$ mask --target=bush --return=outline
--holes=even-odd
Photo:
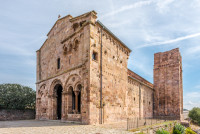
[[[185,134],[185,127],[179,124],[177,124],[174,126],[173,133],[174,134]]]
[[[156,131],[156,134],[171,134],[169,132],[163,129],[160,129]]]
[[[194,108],[190,111],[189,112],[189,116],[192,120],[193,122],[198,124],[199,126],[200,124],[200,108],[196,107]]]
[[[173,133],[174,134],[183,134],[178,130],[174,130]]]
[[[194,132],[191,128],[187,128],[185,132],[187,132],[184,134],[196,134],[196,132]]]
[[[0,84],[0,110],[1,108],[8,109],[35,109],[35,104],[36,92],[32,89],[28,87],[17,84]]]

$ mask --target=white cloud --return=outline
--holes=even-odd
[[[151,42],[165,40],[166,38],[162,36],[161,36],[157,33],[152,32],[154,31],[148,31],[147,29],[143,28],[142,31],[143,34],[142,35],[143,39],[147,42]]]
[[[191,4],[193,8],[200,8],[200,1],[198,0],[193,0]]]
[[[169,10],[169,7],[168,7],[171,3],[175,1],[176,0],[159,0],[156,5],[157,5],[158,9],[159,12],[162,13],[167,12],[165,11]]]
[[[192,101],[191,102],[191,98],[189,101],[185,101],[184,99],[184,108],[188,109],[189,110],[190,110],[195,107],[200,107],[200,101],[194,101],[196,102]]]
[[[99,19],[103,19],[103,18],[112,16],[122,12],[136,8],[137,8],[147,5],[151,4],[153,1],[152,0],[148,0],[146,1],[140,1],[133,4],[129,5],[122,6],[122,7],[116,10],[113,10],[113,11],[106,14],[100,17],[99,18]]]
[[[4,44],[0,46],[1,52],[2,53],[13,55],[29,56],[34,56],[35,52],[34,54],[34,51],[30,51],[30,50],[18,45],[18,46],[8,44]]]
[[[187,49],[186,54],[188,54],[189,55],[198,53],[199,55],[200,50],[200,46],[195,46],[193,47],[189,47],[191,48]]]
[[[134,57],[139,57],[141,58],[134,59],[131,57],[129,57],[128,63],[130,67],[135,69],[136,70],[140,71],[141,72],[145,75],[151,78],[153,77],[153,67],[152,69],[151,65],[148,64],[148,59],[147,59],[144,57],[138,55]]]
[[[195,88],[200,89],[200,85],[196,85],[198,86],[195,86]]]
[[[188,92],[186,96],[192,98],[200,98],[200,92],[190,92],[189,94]]]
[[[142,45],[136,48],[141,48],[154,46],[165,45],[173,43],[184,40],[196,37],[200,36],[200,33],[196,33],[196,34],[187,35],[182,37],[177,37],[179,38],[164,41],[151,43],[149,44]]]
[[[131,21],[129,20],[125,20],[123,21],[111,23],[110,22],[107,26],[110,28],[116,28],[124,25],[131,24]]]
[[[1,76],[0,80],[0,84],[7,83],[17,83],[21,84],[25,86],[28,86],[34,89],[35,89],[35,83],[36,79],[34,75],[34,77],[30,77],[27,75],[23,76],[22,74],[20,75],[13,73],[4,73],[0,72],[0,76]]]
[[[34,45],[39,43],[37,42],[41,42],[40,41],[45,39],[47,37],[45,36],[41,36],[35,39],[25,43],[26,42],[20,43],[22,44],[18,43],[17,45],[13,43],[5,43],[3,42],[0,46],[0,52],[3,53],[11,55],[27,56],[35,56],[35,54],[36,48],[35,50],[36,45]]]
[[[184,97],[183,95],[184,99],[184,108],[186,108],[190,110],[191,109],[194,107],[200,107],[200,91],[192,91],[191,89],[191,92],[187,92],[185,93],[184,91]]]

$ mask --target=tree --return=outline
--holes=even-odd
[[[200,108],[196,107],[195,107],[190,111],[189,112],[189,117],[191,118],[193,122],[198,124],[199,126],[200,124]]]
[[[36,93],[32,88],[25,86],[23,86],[19,84],[0,84],[0,108],[9,109],[35,109],[35,105]]]

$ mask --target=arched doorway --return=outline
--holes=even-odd
[[[72,111],[75,111],[75,94],[73,90],[72,93]]]
[[[75,109],[75,94],[73,90],[73,88],[71,85],[68,90],[68,113],[70,114],[74,113]]]
[[[57,107],[57,111],[56,109],[57,113],[57,119],[60,120],[61,119],[62,111],[62,92],[63,88],[62,88],[61,84],[57,84],[54,89],[55,89],[56,95]]]
[[[71,85],[68,89],[68,113],[71,114],[80,114],[81,112],[81,89],[82,87],[80,83],[79,85],[75,86],[76,88],[74,89]]]
[[[78,97],[78,113],[81,113],[81,89],[82,87],[80,83],[77,87],[79,92]]]

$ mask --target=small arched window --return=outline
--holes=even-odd
[[[92,55],[92,59],[96,61],[97,61],[98,57],[98,53],[93,51]]]
[[[79,26],[79,24],[78,23],[74,23],[73,26],[74,31],[76,31],[76,30]]]
[[[73,51],[72,50],[72,44],[70,44],[69,47],[69,52]]]
[[[58,58],[57,61],[57,69],[60,69],[60,58]]]
[[[74,44],[74,50],[76,51],[78,48],[79,41],[77,39]]]
[[[68,50],[66,46],[65,45],[63,46],[64,54],[67,54],[67,50]]]

